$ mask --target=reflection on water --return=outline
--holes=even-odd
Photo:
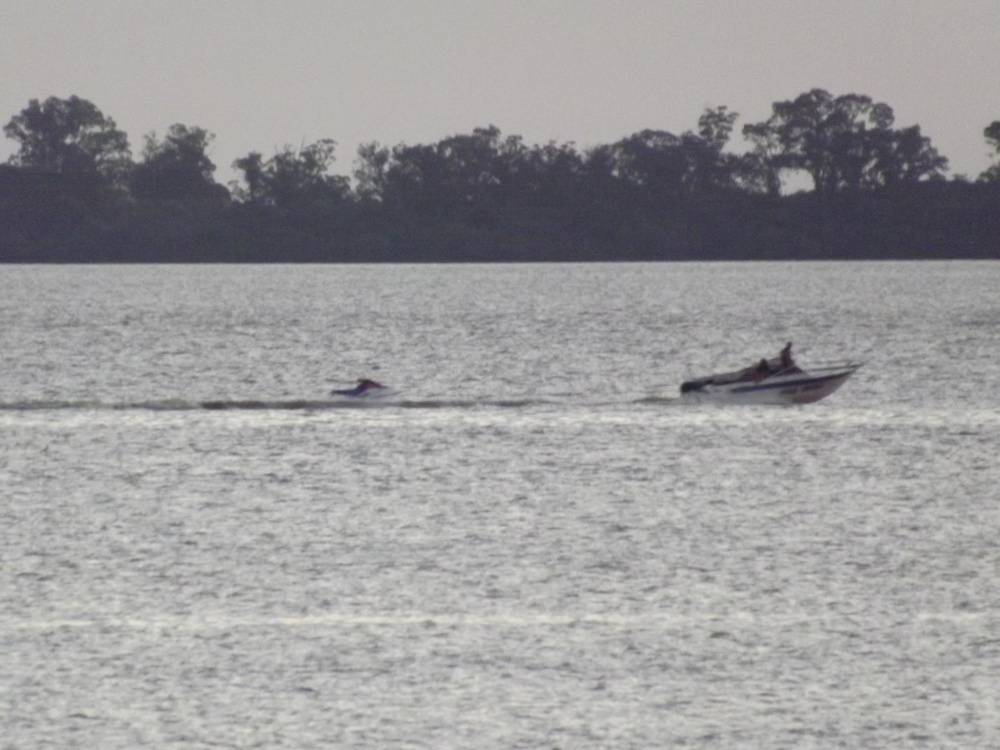
[[[1000,414],[991,378],[999,342],[996,265],[866,263],[449,267],[14,267],[0,277],[5,376],[0,385],[0,534],[0,733],[11,747],[402,747],[989,747],[1000,742],[996,590]],[[772,355],[790,338],[802,363],[853,356],[867,363],[841,390],[816,405],[789,408],[692,405],[677,399],[681,380]],[[400,390],[399,398],[379,404],[332,401],[329,388],[372,374]]]

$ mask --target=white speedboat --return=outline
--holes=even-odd
[[[759,365],[732,372],[716,374],[683,382],[681,386],[682,397],[690,400],[732,403],[788,405],[812,403],[825,398],[841,387],[854,372],[861,367],[861,363],[847,362],[826,364],[806,369],[793,365],[783,368],[778,361],[768,361],[766,367]]]

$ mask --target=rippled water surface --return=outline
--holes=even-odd
[[[1000,265],[966,262],[457,266],[284,266],[0,267],[0,748],[653,748],[990,747],[1000,745],[999,462]],[[801,364],[851,358],[866,364],[840,391],[818,404],[789,408],[689,405],[676,398],[682,379],[772,356],[790,339]],[[366,375],[398,388],[398,398],[375,404],[333,402],[326,394]]]

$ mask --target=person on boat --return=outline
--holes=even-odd
[[[795,365],[791,352],[792,346],[792,342],[787,342],[785,346],[780,353],[780,362],[782,370],[788,370],[796,366]]]
[[[758,381],[763,379],[770,374],[770,366],[766,358],[762,358],[754,370],[754,378]]]

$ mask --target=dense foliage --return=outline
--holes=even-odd
[[[0,165],[0,260],[28,262],[338,262],[668,260],[868,258],[1000,258],[1000,120],[985,127],[984,136],[998,161],[974,181],[945,178],[947,163],[917,126],[895,129],[892,108],[855,93],[837,97],[816,88],[790,101],[776,102],[769,120],[742,126],[746,152],[728,151],[737,116],[723,107],[704,111],[695,130],[677,134],[649,129],[581,152],[573,143],[530,145],[491,126],[426,145],[363,145],[358,151],[352,178],[331,174],[337,144],[328,138],[296,149],[287,146],[268,158],[256,151],[234,161],[241,178],[227,187],[217,184],[208,151],[214,136],[201,128],[174,123],[162,139],[148,133],[138,161],[133,161],[127,136],[93,104],[79,98],[34,100],[3,128],[21,146],[8,165]],[[812,188],[792,193],[787,186],[805,180]]]

